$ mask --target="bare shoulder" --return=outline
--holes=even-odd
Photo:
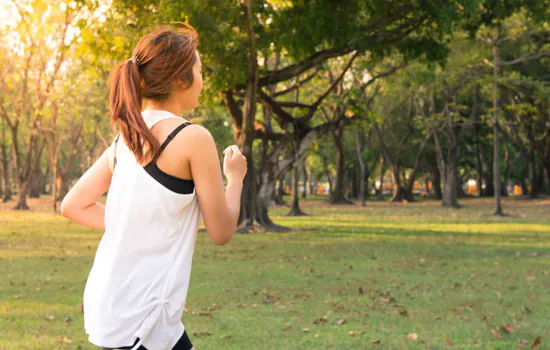
[[[194,148],[199,148],[207,146],[213,144],[214,140],[212,135],[209,130],[202,126],[197,124],[191,124],[183,129],[174,139],[176,141],[181,144],[193,145]]]

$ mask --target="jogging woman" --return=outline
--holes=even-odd
[[[117,66],[110,79],[110,98],[111,124],[118,124],[120,132],[111,145],[74,186],[61,203],[61,211],[64,216],[79,223],[104,231],[84,292],[84,326],[90,342],[105,349],[137,349],[160,350],[193,348],[181,320],[188,289],[195,241],[201,215],[210,238],[218,245],[227,244],[235,231],[239,214],[242,185],[246,170],[246,160],[235,144],[224,150],[223,168],[228,185],[224,190],[216,145],[209,131],[180,117],[182,112],[197,107],[202,86],[201,61],[196,49],[198,36],[194,29],[187,26],[183,29],[160,29],[140,39],[129,60]],[[96,201],[108,190],[106,206]]]

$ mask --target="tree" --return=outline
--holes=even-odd
[[[26,198],[33,175],[39,162],[44,143],[42,136],[39,132],[39,126],[47,110],[53,92],[56,88],[56,84],[69,55],[69,49],[76,43],[78,35],[69,33],[69,28],[74,28],[79,20],[80,11],[87,7],[84,2],[71,2],[55,1],[30,0],[13,2],[13,14],[17,20],[4,30],[13,34],[3,38],[3,45],[9,49],[7,55],[2,57],[5,61],[3,73],[0,77],[0,91],[7,96],[0,107],[0,115],[7,125],[10,133],[14,166],[18,187],[16,209],[28,209]],[[21,138],[26,138],[26,142],[21,142]]]
[[[361,53],[368,51],[380,58],[394,51],[400,51],[413,58],[425,53],[428,59],[442,59],[445,54],[445,35],[449,33],[452,26],[449,22],[458,18],[460,11],[458,2],[450,1],[443,7],[437,1],[349,1],[337,2],[325,0],[312,3],[300,1],[288,2],[245,1],[240,8],[232,3],[209,0],[183,2],[169,1],[158,7],[156,1],[115,1],[113,5],[117,13],[129,14],[138,32],[155,23],[186,19],[190,21],[207,40],[200,45],[204,64],[217,74],[210,76],[213,96],[220,90],[233,121],[235,141],[241,148],[247,158],[253,156],[252,147],[256,133],[252,121],[256,119],[254,103],[257,97],[253,92],[274,84],[285,84],[331,58],[342,56],[354,51]],[[268,216],[265,201],[259,200],[256,169],[249,168],[245,181],[241,224],[252,228],[257,225],[267,228],[274,227]],[[254,57],[265,59],[273,57],[278,54],[284,56],[286,64],[281,68],[271,71],[252,63]],[[249,159],[250,167],[255,163]]]
[[[485,60],[493,67],[493,95],[492,99],[493,105],[493,165],[495,205],[494,215],[502,216],[500,163],[499,126],[499,115],[501,107],[500,103],[499,86],[500,77],[503,66],[512,65],[545,57],[550,56],[550,51],[544,47],[546,40],[539,41],[534,50],[522,56],[506,61],[502,61],[500,50],[502,44],[507,41],[518,39],[518,36],[535,34],[530,30],[523,33],[521,27],[528,23],[533,24],[545,19],[549,8],[549,2],[545,0],[533,2],[525,2],[514,0],[499,2],[485,0],[480,3],[480,10],[473,16],[464,20],[464,27],[469,30],[473,37],[480,27],[484,28],[477,37],[482,41],[490,45],[492,53],[492,60]],[[505,34],[506,23],[516,27],[509,35]],[[528,20],[518,24],[517,19],[522,17]]]

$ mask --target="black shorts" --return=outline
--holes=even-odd
[[[190,350],[194,347],[190,340],[185,330],[184,333],[172,349],[173,350]],[[130,349],[134,346],[139,342],[139,338],[137,338],[133,345],[129,346],[122,347],[116,348],[119,349]],[[137,349],[140,350],[149,350],[142,345]],[[109,348],[102,348],[105,350],[109,350]]]

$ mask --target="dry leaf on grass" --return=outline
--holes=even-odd
[[[60,337],[56,339],[56,343],[65,344],[73,343],[71,342],[73,341],[69,338],[65,336],[64,337]]]
[[[500,330],[504,332],[505,333],[509,334],[513,332],[512,327],[510,323],[506,326],[502,325],[500,326]]]
[[[196,337],[210,336],[213,334],[209,332],[195,332],[192,334]]]
[[[418,340],[418,334],[416,333],[412,333],[408,335],[408,338],[414,340]]]
[[[327,320],[326,316],[324,316],[322,317],[317,319],[312,323],[317,324],[323,324],[327,322]]]
[[[542,337],[540,336],[538,336],[535,340],[532,346],[532,348],[536,348],[540,346],[542,342]]]
[[[229,334],[228,334],[221,336],[220,339],[230,339],[232,336]]]
[[[380,340],[371,340],[371,343],[379,345],[380,344]]]
[[[497,331],[493,329],[491,329],[492,334],[499,339],[503,339],[502,338],[501,334]]]
[[[340,319],[336,320],[332,323],[335,325],[341,325],[345,323],[345,320],[343,319]]]

